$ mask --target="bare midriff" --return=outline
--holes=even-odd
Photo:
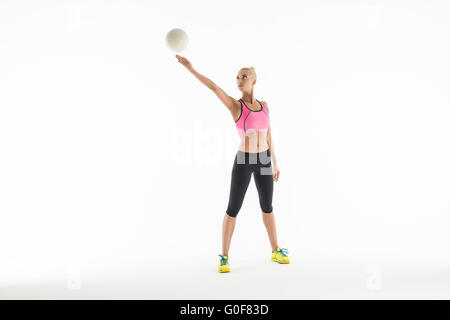
[[[260,131],[257,133],[255,132],[247,134],[241,136],[240,144],[238,149],[243,152],[256,153],[262,152],[268,149],[269,149],[268,143],[267,140],[267,132],[265,131]]]

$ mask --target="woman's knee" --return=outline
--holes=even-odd
[[[263,213],[265,213],[269,214],[273,212],[273,206],[271,204],[267,204],[265,205],[261,205],[261,209]]]
[[[239,210],[229,208],[226,210],[226,214],[231,217],[236,218],[236,217],[239,212]]]

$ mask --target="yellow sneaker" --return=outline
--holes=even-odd
[[[278,249],[274,252],[272,252],[272,261],[277,262],[282,264],[286,264],[290,263],[290,261],[286,254],[288,249],[284,248],[283,249],[277,248]]]
[[[219,255],[221,257],[219,266],[218,267],[218,272],[222,273],[231,271],[230,270],[229,265],[228,258],[227,256]]]

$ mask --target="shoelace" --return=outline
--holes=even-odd
[[[226,258],[222,255],[218,254],[220,255],[217,255],[221,257],[220,263],[222,264],[220,265],[230,264],[228,261],[228,258]]]
[[[288,253],[288,249],[284,248],[280,248],[280,250],[278,250],[274,253],[278,252],[284,256],[285,257],[287,257],[286,253]]]

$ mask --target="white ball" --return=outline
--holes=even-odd
[[[189,40],[187,33],[183,30],[178,28],[174,28],[167,33],[166,38],[166,43],[169,48],[173,51],[178,52],[180,52],[186,48],[188,44]]]

